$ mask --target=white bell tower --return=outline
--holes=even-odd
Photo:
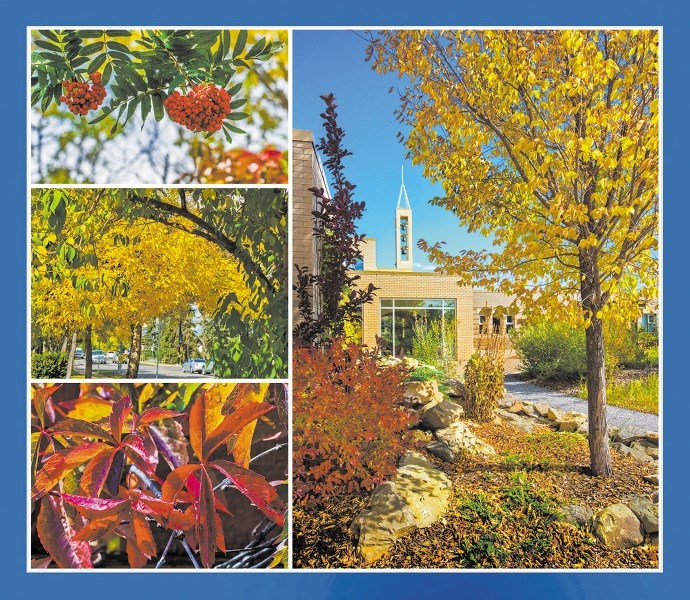
[[[404,167],[401,167],[402,180],[395,215],[396,241],[396,268],[402,270],[413,270],[412,251],[412,212],[404,182]]]

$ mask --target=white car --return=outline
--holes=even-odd
[[[108,351],[106,354],[106,362],[111,362],[113,363],[117,362],[118,358],[118,353],[114,351]]]
[[[92,363],[95,364],[105,364],[106,362],[106,353],[101,350],[92,350]]]
[[[205,370],[205,360],[200,358],[191,358],[183,363],[182,368],[182,372],[186,372],[203,374]]]

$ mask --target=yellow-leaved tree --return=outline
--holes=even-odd
[[[496,250],[489,252],[464,252],[455,257],[438,245],[420,244],[444,272],[518,296],[526,311],[540,310],[577,320],[586,331],[590,465],[593,475],[610,475],[612,468],[608,446],[603,325],[609,319],[630,320],[638,315],[638,299],[657,297],[659,181],[659,43],[657,30],[453,31],[387,31],[372,37],[368,50],[374,69],[381,73],[396,72],[407,81],[397,116],[409,129],[403,138],[414,163],[423,165],[426,177],[442,183],[446,195],[431,202],[452,211],[469,230],[494,235]]]

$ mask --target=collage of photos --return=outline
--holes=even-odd
[[[660,359],[660,29],[311,29],[30,29],[30,319],[28,571],[213,569],[313,571],[658,571],[662,568],[663,508]]]

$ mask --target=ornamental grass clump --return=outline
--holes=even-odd
[[[498,401],[503,397],[504,391],[503,381],[504,371],[505,336],[484,334],[479,347],[480,349],[471,356],[465,368],[464,375],[467,397],[466,413],[471,418],[481,422],[486,422],[492,420],[498,407]]]

